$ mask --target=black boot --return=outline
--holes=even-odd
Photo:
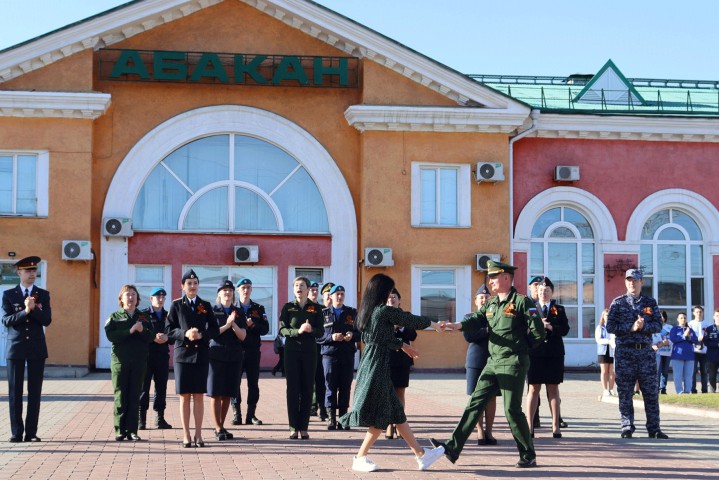
[[[146,428],[146,419],[147,411],[145,410],[140,410],[139,414],[138,429],[141,430],[145,430]]]
[[[340,417],[344,416],[347,412],[347,408],[340,408],[339,411],[339,415]],[[348,424],[345,428],[344,426],[344,430],[350,430],[350,426]],[[342,427],[338,422],[338,429],[342,429]]]
[[[256,406],[249,406],[248,404],[248,410],[246,418],[245,424],[250,425],[256,425],[258,426],[263,424],[263,422],[255,416]]]
[[[241,425],[242,423],[242,419],[241,410],[239,406],[235,404],[231,404],[233,412],[232,426],[233,425]]]
[[[335,410],[330,408],[329,417],[327,420],[327,430],[335,430],[339,427],[337,427]]]
[[[157,429],[172,429],[172,427],[169,423],[168,424],[164,418],[164,411],[156,411],[155,425]]]

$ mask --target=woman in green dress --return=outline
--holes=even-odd
[[[444,454],[443,447],[425,449],[419,445],[409,425],[402,405],[396,394],[391,380],[389,363],[390,351],[402,349],[405,353],[414,358],[418,356],[416,350],[395,336],[395,325],[417,329],[431,327],[441,332],[440,324],[427,317],[416,316],[397,308],[386,305],[389,296],[395,284],[391,277],[378,273],[369,282],[364,292],[355,325],[360,330],[365,347],[357,375],[352,411],[340,418],[340,424],[344,427],[367,427],[368,431],[358,452],[353,461],[353,470],[367,472],[380,468],[366,457],[368,452],[379,436],[391,424],[396,424],[397,430],[405,440],[415,455],[420,470],[425,470]]]

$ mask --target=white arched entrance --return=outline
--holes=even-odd
[[[271,112],[247,106],[223,105],[201,108],[183,113],[166,121],[147,133],[130,151],[118,168],[109,187],[103,210],[103,217],[132,218],[135,201],[147,177],[157,163],[183,144],[208,135],[231,132],[253,136],[274,144],[288,152],[303,165],[315,181],[327,209],[329,232],[332,238],[331,261],[328,277],[344,278],[348,304],[356,304],[357,284],[357,225],[355,208],[347,182],[333,159],[322,145],[308,132],[289,120]],[[123,238],[103,237],[100,242],[101,267],[99,345],[96,352],[96,367],[110,368],[110,345],[104,335],[104,321],[117,307],[117,293],[123,285],[129,281],[128,242]]]

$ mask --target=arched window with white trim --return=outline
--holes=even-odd
[[[561,206],[548,209],[539,216],[532,227],[529,254],[528,276],[545,275],[551,279],[554,285],[554,300],[565,306],[570,325],[569,338],[593,338],[596,318],[595,309],[595,299],[597,295],[595,281],[596,271],[595,235],[590,223],[584,215],[571,207]]]
[[[644,275],[643,293],[657,299],[659,308],[667,311],[669,318],[674,324],[678,313],[690,313],[693,305],[705,305],[705,282],[704,262],[705,249],[702,232],[695,219],[685,212],[677,208],[667,208],[652,214],[642,228],[640,244],[640,265]]]
[[[133,212],[133,229],[140,231],[167,231],[273,233],[289,232],[296,233],[329,233],[326,207],[316,184],[303,165],[285,151],[262,139],[240,134],[221,134],[208,136],[194,140],[178,148],[161,160],[148,176],[136,200]]]

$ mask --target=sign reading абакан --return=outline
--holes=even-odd
[[[237,54],[201,52],[126,50],[114,49],[102,49],[98,52],[99,60],[99,76],[100,80],[238,85],[318,87],[335,88],[357,88],[359,84],[359,60],[355,57],[308,56],[260,54]]]

